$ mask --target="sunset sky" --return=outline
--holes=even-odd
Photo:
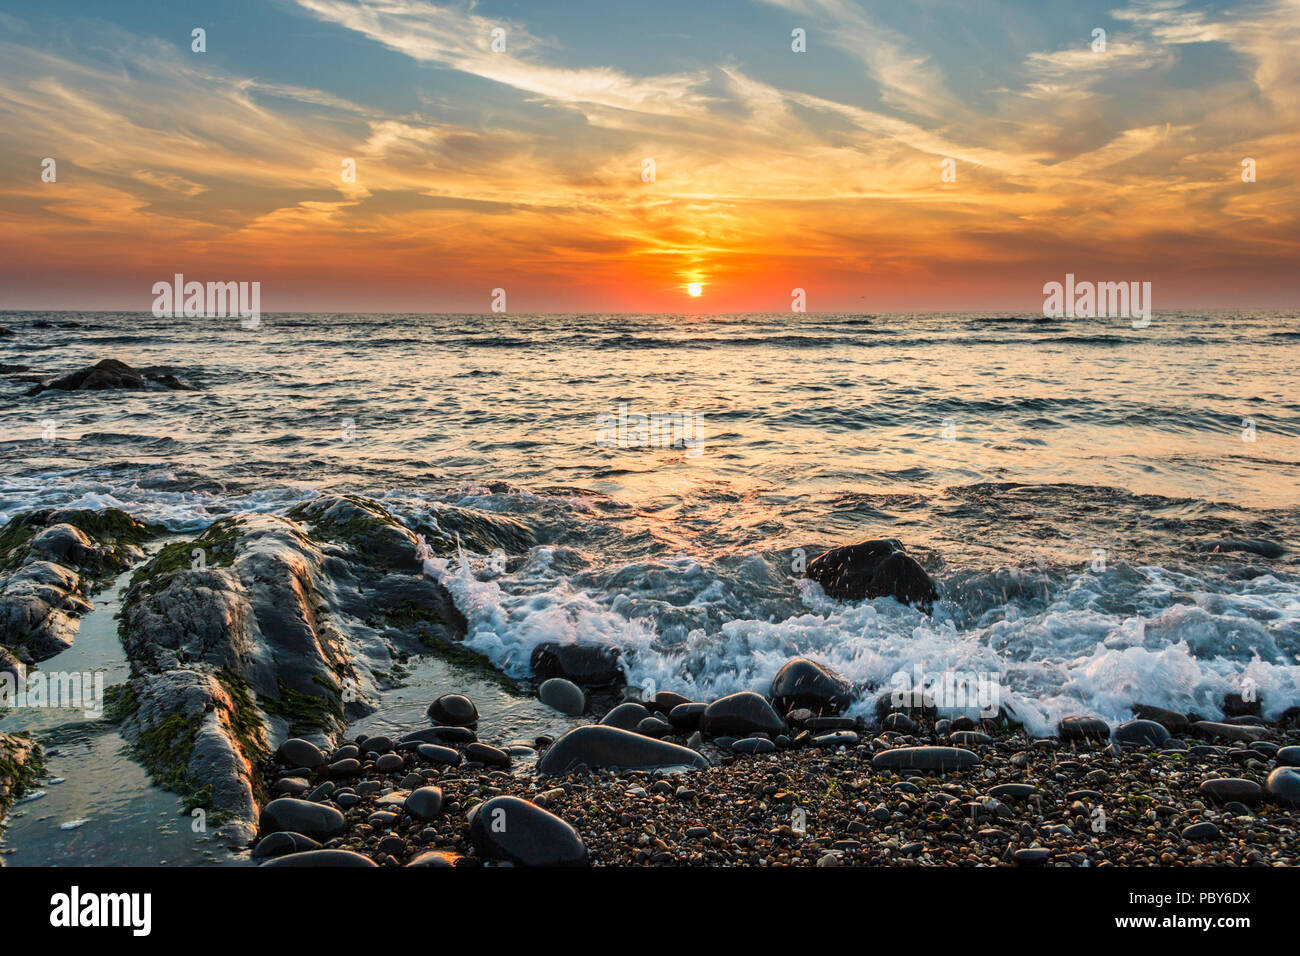
[[[1300,306],[1300,0],[1255,3],[913,2],[774,0],[429,3],[422,0],[250,0],[0,3],[0,308],[149,309],[152,284],[182,271],[188,279],[261,281],[263,310],[489,312],[493,288],[506,288],[510,311],[789,311],[793,287],[806,289],[808,311],[1041,309],[1043,283],[1064,278],[1153,282],[1154,308]],[[193,28],[206,29],[206,53],[191,52]],[[57,182],[41,181],[43,158],[56,159]],[[1258,182],[1243,183],[1241,162],[1255,159]],[[806,30],[807,52],[791,51],[793,29]],[[492,51],[494,28],[505,29],[505,52]],[[1095,28],[1106,30],[1105,52],[1091,49]],[[356,182],[344,182],[342,162],[356,160]],[[955,161],[956,183],[940,178],[947,158]],[[644,160],[654,160],[655,182],[643,182]]]

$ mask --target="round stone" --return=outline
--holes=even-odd
[[[1300,770],[1289,766],[1275,768],[1267,777],[1265,787],[1270,796],[1278,803],[1291,808],[1300,808]]]
[[[420,744],[416,751],[419,757],[431,763],[442,765],[456,765],[461,762],[461,754],[452,748],[434,744]]]
[[[506,861],[523,866],[580,866],[589,864],[588,852],[576,830],[563,820],[531,802],[510,796],[497,796],[473,809],[470,824],[470,836],[478,855],[485,860]]]
[[[1165,727],[1156,721],[1144,719],[1135,719],[1121,724],[1114,730],[1114,737],[1120,744],[1139,745],[1160,747],[1170,740],[1171,734]]]
[[[416,819],[422,821],[431,821],[437,819],[442,814],[443,802],[443,794],[440,788],[435,786],[426,786],[413,791],[407,797],[404,804],[406,812]]]
[[[311,769],[315,769],[325,764],[327,759],[325,755],[320,749],[310,742],[299,738],[291,738],[283,743],[277,751],[277,756],[281,762],[291,767],[301,767]]]
[[[338,849],[322,849],[288,854],[271,859],[261,864],[265,867],[376,867],[375,863],[367,857],[353,851]]]
[[[1058,735],[1062,741],[1081,741],[1090,740],[1103,741],[1109,739],[1111,734],[1110,729],[1106,722],[1098,718],[1083,716],[1073,716],[1062,719],[1058,725]]]
[[[759,731],[774,735],[786,732],[786,724],[763,696],[750,691],[743,691],[723,697],[710,703],[701,718],[700,728],[706,734],[714,737],[732,735],[747,736]]]
[[[539,699],[547,705],[569,716],[580,716],[586,710],[586,694],[579,686],[566,678],[556,677],[544,681],[538,689]]]
[[[648,710],[644,705],[634,702],[624,702],[610,710],[600,721],[601,725],[614,727],[625,730],[634,730],[643,719],[651,716]]]
[[[1248,805],[1252,805],[1261,801],[1263,797],[1263,791],[1259,785],[1253,781],[1239,778],[1206,779],[1199,788],[1201,795],[1216,803],[1224,803],[1235,801]]]
[[[1300,746],[1293,745],[1282,747],[1278,749],[1275,756],[1278,764],[1282,766],[1300,766]]]
[[[1206,842],[1219,838],[1220,830],[1214,823],[1206,821],[1186,826],[1181,832],[1182,837],[1189,842]]]
[[[431,718],[441,724],[456,726],[471,726],[477,723],[479,716],[476,706],[468,697],[458,694],[447,694],[439,697],[429,705],[428,714]]]
[[[322,804],[286,797],[271,801],[262,808],[259,819],[259,831],[264,835],[279,831],[285,831],[300,834],[319,841],[342,835],[346,830],[346,823],[342,814],[335,808]]]
[[[673,731],[672,725],[656,716],[651,716],[645,718],[638,723],[635,729],[638,734],[658,739],[666,736]]]
[[[492,766],[509,767],[512,761],[510,755],[502,750],[476,741],[465,748],[465,756],[467,760],[486,764]]]
[[[403,759],[399,754],[389,753],[381,756],[376,760],[375,769],[381,773],[392,773],[401,769],[403,765]]]

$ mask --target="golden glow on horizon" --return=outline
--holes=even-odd
[[[491,288],[508,288],[511,311],[684,311],[680,296],[711,298],[693,310],[785,312],[804,297],[819,310],[1042,308],[1042,286],[1069,273],[1096,281],[1153,281],[1157,308],[1222,306],[1241,296],[1276,307],[1295,300],[1300,198],[1300,72],[1287,68],[1300,35],[1294,0],[1222,14],[1158,4],[1125,20],[1130,32],[1103,56],[1054,42],[1014,49],[996,91],[969,101],[918,36],[895,51],[846,4],[815,4],[847,20],[836,35],[861,56],[878,94],[769,69],[763,58],[652,76],[558,62],[564,57],[615,57],[607,48],[529,46],[524,26],[512,30],[511,52],[487,54],[457,37],[487,36],[488,22],[443,0],[374,4],[374,17],[353,18],[350,4],[297,0],[310,15],[367,37],[384,56],[432,64],[485,80],[409,113],[368,87],[364,103],[328,91],[259,79],[258,63],[224,69],[150,37],[118,31],[113,55],[73,56],[15,18],[0,33],[0,129],[23,148],[0,153],[0,308],[148,308],[153,284],[181,271],[198,281],[260,281],[264,309],[486,312]],[[1187,89],[1165,74],[1209,38],[1232,49],[1215,82]],[[36,156],[58,159],[57,179],[43,180]],[[1244,157],[1258,161],[1259,179],[1243,180]],[[68,27],[92,35],[98,26],[79,20]],[[1168,123],[1170,102],[1179,102],[1178,124]]]

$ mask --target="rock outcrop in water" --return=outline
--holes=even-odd
[[[403,658],[464,635],[464,621],[441,585],[422,575],[422,549],[418,537],[377,504],[355,497],[329,496],[299,506],[286,517],[251,515],[221,519],[192,541],[171,542],[135,574],[123,605],[121,633],[133,676],[119,708],[123,731],[158,780],[216,811],[232,839],[243,843],[251,836],[259,802],[254,767],[276,747],[291,737],[304,737],[326,746],[338,739],[348,717],[365,713],[377,687]]]
[[[72,391],[129,390],[145,390],[154,389],[195,391],[195,387],[178,379],[173,374],[153,369],[138,370],[120,361],[113,359],[104,359],[99,362],[44,384],[38,384],[27,392],[27,396],[34,396],[48,390]]]
[[[0,532],[0,641],[20,662],[37,663],[70,647],[78,630],[78,618],[92,607],[87,598],[104,581],[144,555],[140,545],[158,532],[157,528],[138,522],[117,508],[100,511],[44,509],[25,512],[12,518]]]
[[[901,543],[893,539],[878,539],[840,547],[825,552],[808,563],[806,577],[818,582],[829,597],[842,600],[858,600],[882,597],[893,597],[901,603],[918,606],[928,612],[938,593],[930,577],[919,563],[905,552]]]

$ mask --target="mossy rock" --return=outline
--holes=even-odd
[[[138,547],[166,532],[162,526],[138,521],[120,509],[39,509],[16,514],[0,531],[0,572],[10,572],[20,566],[27,553],[27,548],[34,536],[51,525],[65,523],[76,527],[99,546],[109,552],[110,571],[125,568],[131,559],[124,550],[126,546]]]
[[[0,733],[0,818],[1,820],[15,801],[34,788],[45,772],[45,759],[40,745],[25,737]]]
[[[289,518],[307,526],[315,537],[348,548],[360,563],[376,570],[413,572],[419,570],[419,563],[416,559],[412,533],[384,508],[375,502],[355,495],[335,495],[312,500],[296,506],[287,513]]]
[[[190,765],[197,736],[203,724],[207,711],[192,714],[171,713],[154,725],[140,730],[131,748],[133,756],[146,768],[155,784],[163,789],[182,795],[187,810],[211,806],[214,791],[211,784],[201,785],[191,777]],[[259,767],[271,753],[265,720],[252,691],[239,675],[223,669],[213,675],[231,701],[230,708],[222,707],[229,732],[240,752],[254,767],[253,784],[256,792],[260,778]],[[106,713],[113,719],[123,719],[137,712],[139,706],[136,692],[132,684],[114,685],[106,695]]]
[[[256,765],[270,755],[271,749],[266,730],[266,724],[253,692],[245,680],[231,671],[223,670],[218,672],[217,677],[232,701],[233,709],[229,715],[229,726],[245,757]]]
[[[158,787],[177,793],[186,793],[194,790],[188,770],[195,739],[203,719],[203,713],[189,715],[173,713],[151,727],[142,730],[136,739],[133,750],[136,756],[149,772]]]
[[[259,699],[260,706],[268,715],[282,718],[288,722],[290,736],[299,736],[340,726],[345,720],[340,688],[321,678],[312,678],[322,689],[324,694],[320,696],[293,690],[282,679],[278,680],[278,698],[264,697]]]
[[[119,724],[135,714],[139,708],[139,701],[134,688],[130,683],[110,685],[104,692],[104,707],[103,716],[105,721],[112,724]]]
[[[132,575],[127,594],[128,600],[136,600],[158,592],[163,589],[175,574],[196,569],[195,550],[201,551],[201,567],[230,567],[236,559],[241,533],[239,517],[227,517],[218,520],[193,539],[170,541]]]
[[[524,554],[537,543],[536,536],[525,524],[511,517],[454,505],[436,504],[432,508],[436,524],[423,521],[413,523],[412,530],[424,538],[432,553],[439,556],[455,555],[458,545],[467,551],[478,554],[489,554],[498,550],[511,554]]]

